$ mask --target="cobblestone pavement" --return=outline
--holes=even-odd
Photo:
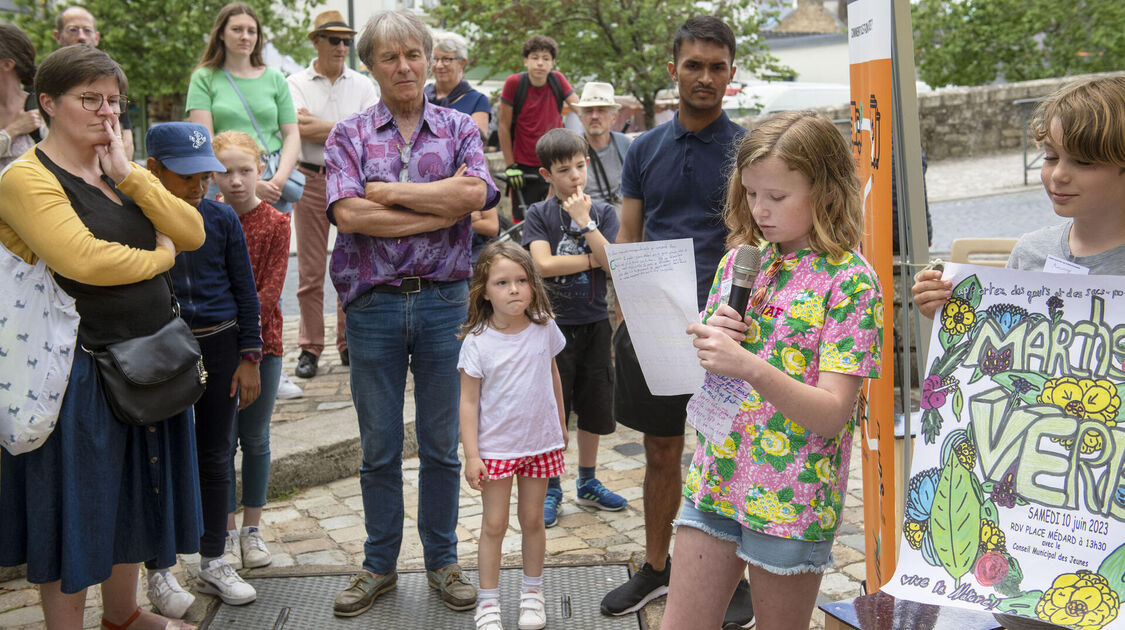
[[[623,427],[600,442],[597,476],[610,488],[630,500],[626,509],[615,513],[591,510],[575,506],[574,480],[577,473],[577,450],[573,437],[566,458],[567,472],[563,480],[564,498],[557,526],[547,530],[547,563],[623,561],[643,562],[644,529],[642,491],[644,461],[641,434]],[[269,502],[263,514],[263,532],[274,558],[271,567],[244,572],[246,576],[317,569],[353,569],[362,562],[365,534],[358,474],[325,485],[315,486]],[[834,601],[859,595],[864,572],[862,502],[858,446],[853,455],[849,494],[834,552],[836,566],[824,575],[820,601]],[[306,392],[303,398],[278,402],[273,421],[274,426],[351,405],[347,371],[332,348],[325,350],[318,375],[311,380],[292,378]],[[0,628],[28,630],[44,628],[37,589],[22,579],[0,583]],[[406,520],[399,566],[402,570],[423,568],[422,549],[416,527],[418,458],[404,459]],[[460,560],[467,566],[476,566],[476,544],[481,522],[481,496],[462,482],[458,531]],[[513,495],[510,529],[503,546],[504,565],[519,565],[519,531]],[[284,370],[292,377],[296,361],[296,317],[288,319],[284,330],[287,353]],[[96,586],[88,591],[85,628],[97,628],[100,620],[100,592]],[[183,584],[192,586],[199,556],[182,556],[177,571]],[[664,599],[651,603],[644,611],[649,627],[658,630]],[[199,623],[212,599],[201,594],[187,616]],[[810,628],[823,628],[822,614],[817,610]],[[690,434],[684,460],[688,461],[696,440]],[[327,317],[329,327],[334,326],[334,316]],[[142,588],[140,598],[146,604]]]

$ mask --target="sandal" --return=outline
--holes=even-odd
[[[503,630],[501,619],[500,608],[498,604],[488,603],[477,609],[475,616],[476,630]]]
[[[108,630],[127,630],[142,614],[142,610],[139,606],[130,617],[123,624],[115,624],[108,621],[103,617],[101,621],[101,626]],[[179,620],[169,620],[165,626],[165,630],[197,630],[194,626],[188,625]]]
[[[543,594],[539,590],[522,591],[520,598],[520,613],[518,626],[520,630],[539,630],[545,628],[546,624],[545,599]]]

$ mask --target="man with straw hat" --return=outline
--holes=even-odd
[[[616,100],[612,83],[590,82],[584,86],[579,102],[572,105],[584,127],[584,136],[590,148],[590,161],[589,170],[592,177],[585,192],[592,197],[620,208],[621,202],[620,189],[622,169],[625,155],[631,139],[624,134],[612,131],[621,106]]]

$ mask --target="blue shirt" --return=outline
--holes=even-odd
[[[734,149],[745,130],[723,114],[700,132],[690,132],[680,124],[677,113],[673,119],[641,135],[630,145],[623,168],[621,190],[623,196],[642,201],[644,241],[692,238],[695,256],[698,306],[701,311],[706,302],[716,266],[726,252],[725,243],[727,229],[722,218],[722,208]]]
[[[182,317],[192,329],[208,328],[231,320],[238,321],[239,352],[261,351],[260,308],[250,258],[239,218],[231,206],[204,198],[197,209],[203,217],[206,239],[199,249],[179,253],[170,274],[175,294],[180,305]]]
[[[470,115],[474,113],[481,112],[489,113],[491,118],[491,109],[488,98],[482,93],[476,90],[472,90],[453,103],[448,106],[451,109]]]

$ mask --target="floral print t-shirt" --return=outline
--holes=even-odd
[[[754,390],[743,402],[729,437],[721,444],[709,442],[700,434],[683,493],[701,511],[716,513],[735,520],[749,529],[780,537],[819,541],[833,538],[839,522],[846,489],[855,413],[838,435],[828,440],[789,420]],[[884,307],[876,274],[859,254],[850,252],[838,259],[806,249],[782,256],[774,244],[764,249],[762,269],[754,283],[754,294],[765,286],[764,299],[757,308],[748,307],[749,329],[742,346],[797,380],[816,387],[821,370],[872,378],[879,377]],[[727,299],[735,256],[732,250],[720,261],[704,312],[704,321]]]

